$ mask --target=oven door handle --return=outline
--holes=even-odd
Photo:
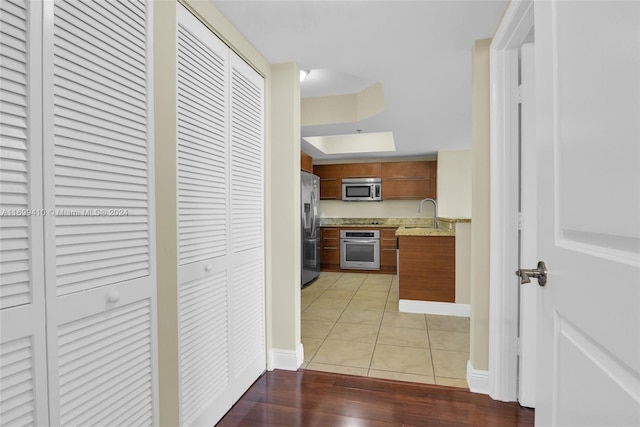
[[[351,239],[344,239],[343,237],[342,242],[347,243],[353,243],[368,244],[379,243],[379,240],[374,239],[372,240]]]

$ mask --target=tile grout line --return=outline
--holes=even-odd
[[[346,309],[351,301],[366,279],[366,276],[362,283],[358,287],[341,312],[337,319],[333,322],[333,326],[329,330],[326,336],[322,340],[322,341],[313,357],[307,362],[307,367],[317,355],[318,352],[329,336],[333,330]],[[323,291],[321,295],[325,293],[328,289],[334,286],[338,281],[338,280],[344,276],[343,272],[328,288]],[[335,366],[343,366],[341,365],[332,365]],[[318,298],[321,296],[319,294]]]
[[[378,330],[376,334],[376,338],[374,344],[372,354],[369,362],[369,366],[367,370],[367,377],[371,376],[370,375],[372,362],[375,354],[381,328],[383,323],[387,305],[389,303],[388,299],[390,294],[393,281],[393,276],[391,277],[391,283],[387,292],[387,297],[384,306],[382,310],[382,315],[379,322],[378,326]]]

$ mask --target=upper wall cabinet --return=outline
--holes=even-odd
[[[320,177],[320,199],[325,200],[341,200],[342,196],[341,187],[342,173],[343,165],[339,164],[334,165],[315,165],[313,168],[314,174]]]
[[[346,164],[342,165],[342,178],[379,178],[381,175],[381,163],[354,163],[352,164]]]
[[[407,161],[403,162],[363,163],[334,164],[330,165],[314,165],[313,172],[320,177],[320,200],[342,200],[341,184],[343,178],[382,178],[382,200],[420,199],[427,198],[437,199],[437,161]]]
[[[382,200],[405,199],[416,199],[431,198],[436,199],[437,193],[437,161],[410,161],[408,162],[390,162],[381,164],[382,180]]]
[[[313,160],[311,156],[303,152],[301,152],[301,170],[306,172],[313,173]]]

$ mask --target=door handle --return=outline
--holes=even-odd
[[[514,273],[521,278],[521,284],[531,283],[530,277],[537,278],[539,286],[545,286],[547,281],[547,277],[548,271],[544,262],[543,261],[539,261],[536,269],[519,269]]]

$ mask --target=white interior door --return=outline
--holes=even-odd
[[[178,5],[178,225],[179,255],[180,395],[181,420],[183,425],[213,425],[223,416],[265,369],[264,284],[264,232],[263,167],[264,135],[263,122],[264,100],[264,80],[182,5]]]
[[[45,318],[45,293],[42,244],[43,238],[42,174],[41,111],[41,6],[35,2],[3,0],[0,4],[0,310],[0,422],[4,425],[48,425]]]
[[[546,262],[549,272],[547,286],[539,288],[538,382],[536,400],[536,425],[613,426],[640,426],[640,29],[640,2],[535,2],[538,143],[538,172],[539,258]]]
[[[44,206],[54,214],[45,217],[45,274],[47,294],[47,351],[49,382],[50,425],[119,425],[125,423],[144,425],[157,423],[157,379],[155,317],[155,252],[153,148],[151,96],[152,87],[150,66],[152,2],[135,1],[87,2],[58,0],[39,3],[43,8],[43,70],[43,112]]]
[[[520,121],[520,268],[529,268],[537,263],[537,212],[536,200],[537,196],[536,167],[535,110],[536,106],[534,54],[534,43],[527,43],[520,48],[520,86],[521,90]],[[518,379],[518,400],[521,405],[531,408],[535,407],[536,377],[536,322],[537,290],[534,283],[520,284],[519,301],[520,305],[519,318],[519,344]]]

